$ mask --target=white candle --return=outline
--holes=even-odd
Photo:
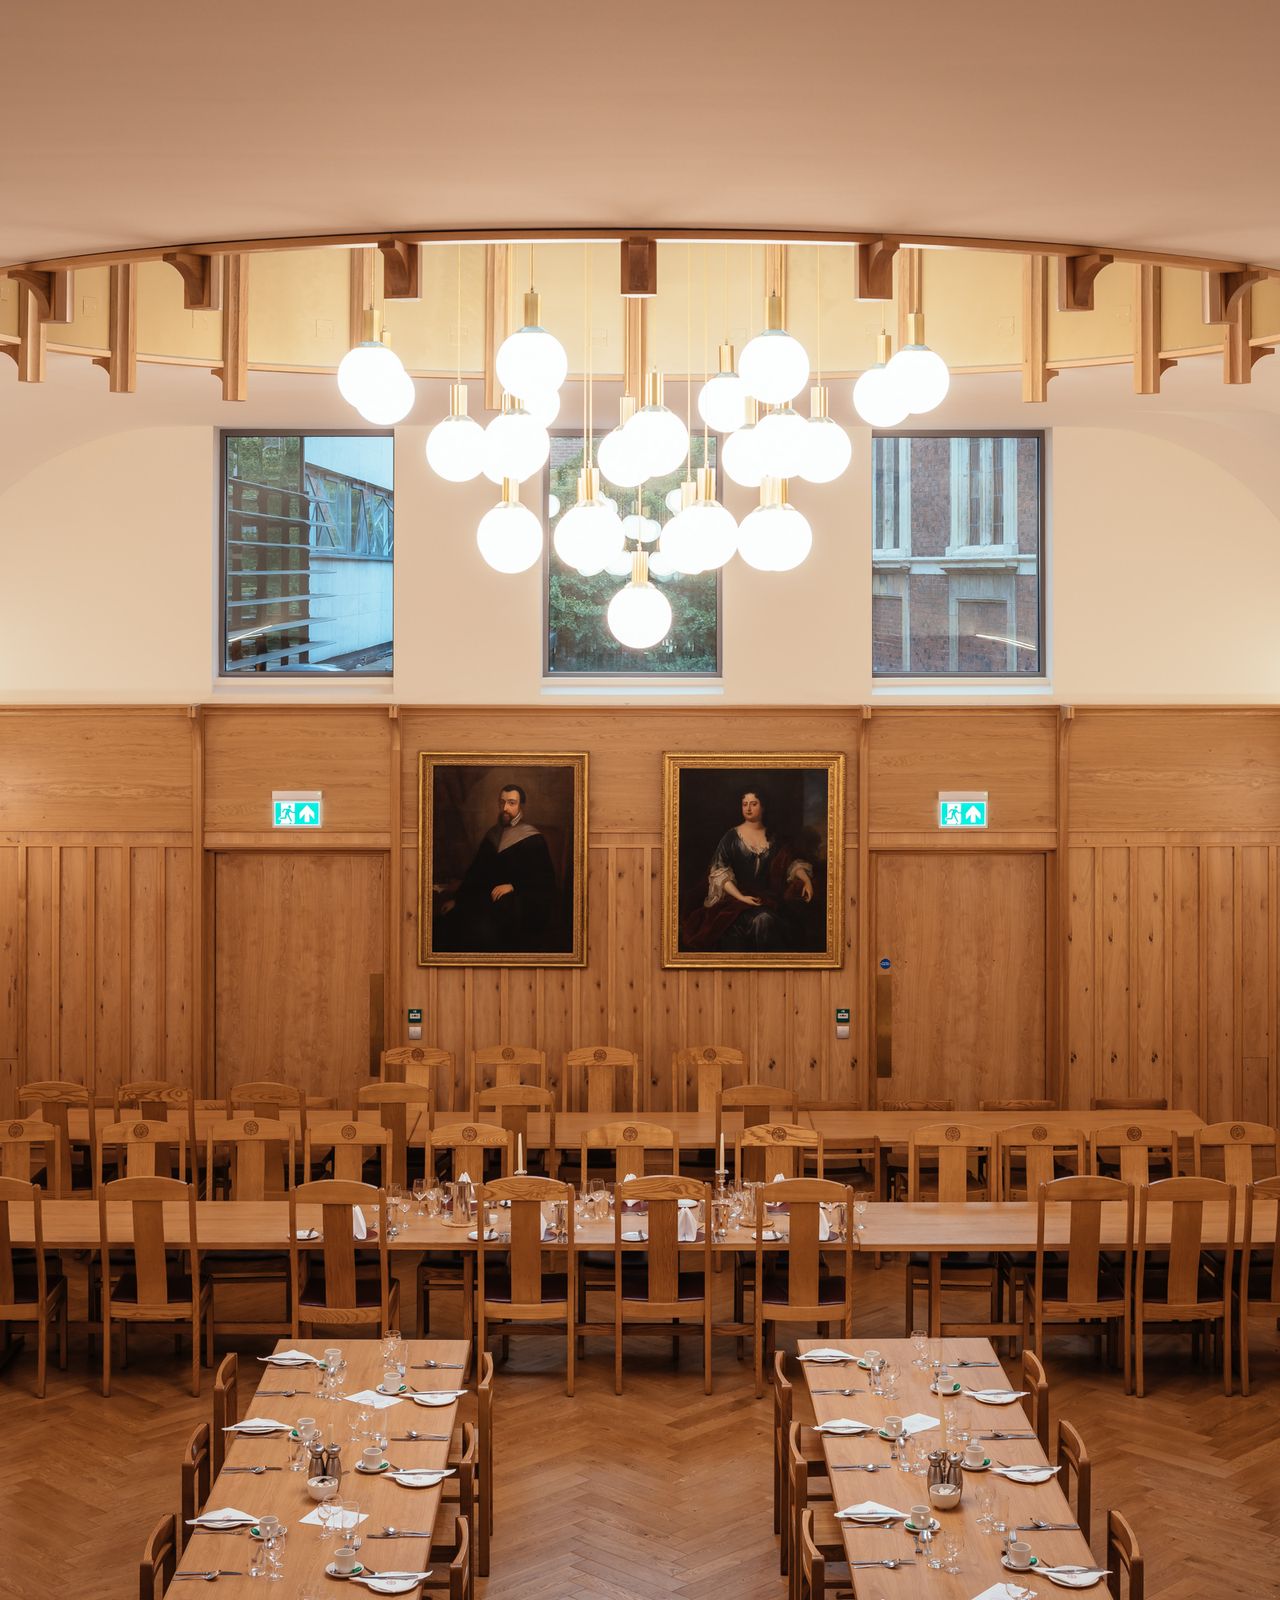
[[[726,1171],[725,1162],[724,1136],[722,1131],[719,1136],[719,1148],[718,1171],[722,1172]]]
[[[517,1170],[522,1172],[524,1168],[523,1141],[523,1134],[517,1133]]]

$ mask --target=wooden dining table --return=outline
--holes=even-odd
[[[826,1149],[863,1148],[874,1135],[883,1147],[906,1149],[913,1134],[926,1127],[949,1123],[995,1132],[1028,1123],[1043,1125],[1053,1132],[1079,1128],[1091,1137],[1093,1130],[1121,1128],[1137,1121],[1175,1133],[1188,1151],[1195,1130],[1204,1126],[1203,1119],[1192,1111],[1096,1111],[1078,1108],[1031,1111],[989,1110],[917,1111],[834,1109],[815,1106],[801,1112],[801,1120],[822,1134]]]
[[[981,1492],[987,1488],[1014,1527],[1036,1520],[1076,1524],[1058,1474],[1039,1484],[1022,1484],[988,1471],[963,1471],[963,1495],[957,1508],[932,1513],[939,1524],[934,1549],[952,1532],[964,1542],[956,1574],[932,1568],[900,1521],[888,1528],[839,1521],[846,1558],[852,1563],[901,1557],[915,1562],[896,1568],[851,1566],[852,1588],[859,1600],[970,1600],[1001,1580],[1016,1583],[1042,1597],[1057,1592],[1049,1580],[1032,1572],[1010,1572],[1001,1565],[1002,1537],[977,1528]],[[992,1464],[1050,1466],[1021,1403],[986,1405],[965,1396],[945,1400],[930,1392],[931,1372],[911,1365],[917,1353],[910,1339],[880,1339],[873,1342],[897,1372],[897,1396],[891,1400],[870,1393],[868,1374],[854,1365],[802,1363],[817,1422],[851,1419],[880,1427],[888,1415],[936,1417],[937,1425],[912,1435],[925,1451],[942,1448],[945,1424],[953,1418],[976,1432],[1024,1432],[1032,1437],[1001,1441],[981,1440]],[[890,1463],[892,1446],[875,1431],[857,1436],[821,1434],[836,1511],[871,1500],[904,1512],[928,1499],[925,1476],[901,1471],[898,1462],[885,1471],[848,1470],[854,1463]],[[929,1349],[952,1363],[962,1360],[998,1363],[969,1369],[948,1368],[969,1389],[1011,1389],[990,1343],[983,1338],[932,1340]],[[1017,1534],[1043,1564],[1094,1564],[1094,1557],[1079,1529],[1040,1532],[1025,1529]],[[801,1339],[798,1351],[832,1347],[860,1357],[866,1345],[859,1341]],[[861,1391],[849,1397],[821,1392],[839,1387]],[[1105,1579],[1085,1593],[1105,1597]]]
[[[384,1475],[363,1474],[353,1470],[367,1439],[356,1436],[362,1406],[347,1399],[318,1397],[319,1368],[278,1367],[262,1363],[257,1388],[243,1414],[293,1423],[302,1416],[314,1416],[326,1439],[341,1443],[343,1466],[337,1498],[359,1505],[360,1563],[378,1570],[426,1571],[430,1568],[430,1539],[368,1539],[386,1526],[430,1531],[441,1504],[442,1485],[410,1490]],[[286,1529],[282,1580],[267,1587],[280,1600],[319,1594],[334,1585],[323,1570],[342,1540],[302,1521],[317,1508],[307,1491],[307,1473],[288,1468],[293,1442],[288,1432],[257,1436],[229,1433],[227,1456],[203,1510],[234,1508],[257,1516],[275,1515]],[[393,1435],[413,1431],[442,1437],[388,1444],[387,1459],[400,1467],[443,1468],[448,1464],[449,1442],[457,1422],[458,1402],[427,1408],[405,1398],[388,1407],[370,1412],[371,1422]],[[249,1532],[195,1532],[178,1560],[178,1572],[227,1571],[218,1581],[219,1600],[248,1600],[263,1593],[265,1580],[248,1577],[254,1544]],[[472,1355],[468,1340],[408,1340],[406,1382],[419,1391],[463,1389]],[[381,1342],[333,1335],[323,1340],[281,1340],[274,1349],[299,1349],[319,1357],[327,1346],[342,1347],[348,1364],[341,1391],[345,1396],[376,1387],[382,1379]],[[193,1600],[191,1581],[171,1582],[166,1594]],[[417,1364],[430,1360],[462,1366],[419,1371]],[[228,1469],[260,1465],[273,1469],[258,1475]],[[288,1389],[304,1391],[289,1397],[262,1392]],[[358,1586],[349,1593],[369,1593]]]

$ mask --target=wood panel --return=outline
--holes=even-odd
[[[82,708],[78,709],[0,710],[0,830],[44,832],[90,831],[151,833],[188,828],[191,802],[189,717],[185,708]]]

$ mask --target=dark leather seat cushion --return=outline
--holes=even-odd
[[[624,1301],[643,1302],[649,1298],[647,1270],[642,1266],[624,1267],[622,1293]],[[701,1273],[680,1273],[676,1298],[681,1301],[698,1301],[703,1299],[706,1293],[704,1278]]]
[[[505,1262],[486,1262],[485,1295],[487,1300],[502,1303],[511,1303],[511,1280],[509,1268]],[[566,1301],[568,1294],[568,1275],[560,1272],[543,1272],[541,1280],[541,1297],[544,1302]]]
[[[762,1297],[763,1303],[770,1305],[785,1305],[788,1301],[788,1276],[785,1268],[766,1266]],[[845,1298],[845,1280],[843,1275],[823,1275],[818,1282],[818,1303],[822,1305],[843,1305]]]
[[[317,1263],[309,1272],[299,1298],[299,1305],[327,1306],[325,1278],[323,1267]],[[372,1276],[365,1272],[358,1272],[355,1284],[355,1305],[359,1308],[366,1309],[379,1306],[381,1302],[381,1290],[379,1278],[376,1273]]]

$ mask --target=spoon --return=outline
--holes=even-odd
[[[242,1575],[235,1571],[229,1570],[211,1570],[202,1572],[180,1572],[174,1574],[174,1581],[183,1580],[200,1580],[208,1582],[216,1581],[220,1575]]]
[[[854,1568],[880,1567],[893,1570],[905,1565],[914,1565],[914,1560],[908,1558],[886,1558],[878,1560],[861,1560],[847,1563]]]
[[[811,1392],[815,1394],[834,1395],[838,1395],[848,1397],[856,1393],[868,1392],[862,1389],[848,1388],[836,1388],[834,1389],[815,1389]]]
[[[420,1363],[412,1364],[412,1370],[430,1370],[434,1369],[455,1370],[463,1370],[464,1363],[446,1363],[430,1359]]]
[[[373,1535],[370,1537],[398,1538],[407,1537],[416,1537],[431,1538],[433,1534],[429,1531],[409,1530],[401,1530],[391,1526],[385,1526],[378,1535]]]
[[[277,1471],[283,1469],[277,1466],[253,1465],[251,1466],[237,1466],[223,1468],[228,1473],[248,1473],[259,1476],[269,1470]]]

